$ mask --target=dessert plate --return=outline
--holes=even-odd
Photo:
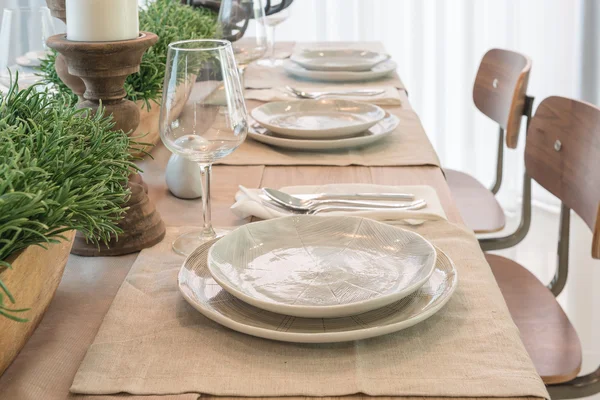
[[[388,114],[385,118],[367,130],[353,137],[336,139],[325,139],[321,140],[317,139],[311,140],[284,138],[277,136],[266,129],[259,126],[255,127],[250,127],[248,131],[248,136],[257,141],[270,145],[285,148],[299,150],[338,150],[365,146],[378,141],[390,135],[397,127],[400,121],[398,117]]]
[[[376,105],[351,101],[334,99],[322,99],[320,100],[307,100],[283,101],[267,103],[252,110],[252,117],[262,126],[282,136],[303,139],[329,139],[356,135],[370,128],[385,117],[385,111]]]
[[[284,61],[283,66],[284,69],[287,73],[297,77],[313,80],[327,82],[347,82],[368,81],[382,78],[387,76],[395,71],[397,67],[397,63],[390,59],[375,65],[371,70],[357,72],[351,71],[317,71],[307,69],[293,61],[289,60]]]
[[[384,335],[410,327],[432,316],[448,302],[457,285],[457,272],[452,262],[441,250],[437,249],[437,257],[433,273],[428,281],[414,293],[403,299],[380,309],[349,317],[328,319],[314,318],[301,318],[269,312],[250,305],[234,297],[219,286],[212,278],[208,269],[207,260],[208,251],[213,242],[209,242],[200,247],[187,258],[179,273],[178,281],[180,290],[187,302],[209,319],[236,331],[263,338],[288,342],[311,343],[326,343],[359,340]]]
[[[366,50],[346,49],[305,49],[291,55],[290,59],[298,64],[308,70],[325,71],[366,71],[370,70],[378,64],[390,58],[389,55]]]
[[[416,233],[365,218],[332,216],[325,217],[301,215],[275,219],[244,225],[224,237],[210,249],[208,257],[208,268],[215,281],[232,295],[256,307],[276,313],[309,318],[327,318],[353,315],[380,308],[404,298],[422,286],[429,278],[434,269],[436,254],[433,245]]]

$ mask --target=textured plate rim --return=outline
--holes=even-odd
[[[296,150],[338,150],[368,145],[379,141],[393,133],[400,123],[400,118],[391,114],[389,118],[395,118],[393,127],[381,133],[373,135],[333,139],[298,139],[273,136],[248,131],[248,136],[259,142],[278,147]],[[373,128],[389,117],[386,117],[369,129]],[[305,143],[305,147],[295,145]],[[336,147],[326,147],[334,145],[339,145]]]
[[[370,327],[359,330],[340,332],[295,333],[276,331],[247,325],[229,318],[217,312],[202,307],[190,297],[182,286],[181,277],[184,273],[187,257],[183,264],[178,275],[178,287],[185,300],[195,309],[203,315],[213,321],[237,332],[261,338],[284,342],[299,343],[331,343],[361,340],[385,335],[407,329],[431,317],[446,305],[456,290],[458,283],[458,272],[452,259],[443,251],[435,246],[437,256],[441,255],[446,258],[452,267],[453,277],[448,291],[444,298],[436,305],[422,313],[403,321],[387,325]]]
[[[341,137],[345,137],[362,132],[368,129],[385,118],[386,111],[377,105],[368,103],[341,99],[307,99],[305,100],[289,100],[270,102],[266,103],[254,108],[251,112],[251,116],[262,126],[276,133],[283,135],[294,135],[298,137],[303,134],[306,135],[318,135],[329,134],[332,138],[336,136]],[[315,110],[319,110],[319,106],[327,105],[333,108],[336,104],[366,108],[370,108],[369,113],[376,113],[376,116],[364,122],[358,122],[341,127],[331,128],[287,128],[283,126],[273,124],[266,118],[269,114],[264,111],[269,108],[291,106],[307,106],[314,105]],[[352,113],[352,114],[364,116],[365,114]],[[283,115],[282,112],[277,115]]]
[[[333,71],[360,72],[368,71],[376,65],[389,59],[390,59],[390,55],[385,53],[369,50],[354,49],[334,48],[316,48],[312,49],[303,49],[298,52],[293,53],[289,58],[307,70],[322,71]],[[360,53],[369,53],[373,55],[372,59],[361,59],[365,62],[345,65],[333,66],[327,66],[311,63],[316,58],[305,55],[305,53],[317,53],[319,52],[326,52],[330,53],[335,52]],[[330,55],[329,58],[336,58]]]
[[[286,60],[283,64],[283,67],[286,72],[294,76],[310,80],[336,82],[355,82],[367,80],[374,80],[382,78],[388,75],[397,69],[398,65],[394,60],[389,59],[377,65],[373,68],[383,67],[387,66],[387,68],[377,71],[370,70],[357,72],[353,71],[323,71],[309,70],[290,60]]]
[[[275,313],[307,318],[331,318],[348,316],[380,308],[400,300],[415,292],[429,280],[435,269],[437,258],[436,247],[428,240],[418,233],[363,217],[343,216],[313,216],[301,215],[299,216],[290,216],[256,222],[238,227],[231,234],[239,230],[247,230],[249,225],[266,225],[270,223],[282,223],[299,218],[306,218],[356,219],[390,228],[390,231],[399,230],[420,240],[428,246],[433,253],[432,262],[424,267],[427,271],[424,277],[399,291],[375,298],[344,304],[328,306],[320,306],[292,305],[270,301],[266,301],[247,295],[218,277],[212,268],[216,268],[211,261],[214,248],[214,244],[209,250],[207,257],[207,265],[212,277],[222,288],[235,297],[253,306]],[[221,240],[227,239],[225,235]]]

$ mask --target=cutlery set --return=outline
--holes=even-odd
[[[324,194],[302,199],[274,189],[266,188],[262,188],[264,196],[259,196],[262,202],[282,208],[289,212],[300,214],[314,215],[325,212],[347,212],[384,209],[413,210],[423,209],[427,204],[424,200],[406,201],[414,199],[414,195],[406,194],[344,194],[340,195]],[[404,203],[387,202],[391,200],[400,200],[405,201]],[[362,199],[371,199],[376,201],[360,200]]]

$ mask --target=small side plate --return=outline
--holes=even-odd
[[[302,78],[315,81],[332,82],[364,82],[383,78],[393,73],[397,69],[397,64],[393,60],[389,59],[388,60],[376,65],[371,70],[357,72],[349,71],[317,71],[307,69],[293,61],[289,60],[284,61],[283,67],[286,72],[296,77]]]
[[[305,49],[291,55],[290,59],[298,64],[308,70],[323,71],[368,71],[378,64],[390,58],[389,55],[366,50],[344,49]]]
[[[321,99],[319,100],[307,100],[283,101],[267,103],[252,110],[251,116],[262,126],[282,136],[301,139],[331,139],[356,135],[368,129],[384,118],[386,114],[382,108],[372,104],[336,99]]]
[[[357,217],[299,215],[258,222],[242,226],[227,235],[211,248],[208,258],[210,272],[216,282],[233,295],[250,304],[265,310],[299,317],[322,318],[340,317],[357,314],[385,306],[411,294],[426,282],[433,271],[435,260],[435,250],[431,243],[416,233],[369,219]]]
[[[361,147],[377,142],[389,136],[398,126],[400,122],[399,118],[389,113],[385,118],[367,130],[354,137],[335,139],[311,140],[284,138],[280,137],[261,127],[254,128],[250,127],[248,131],[248,136],[254,140],[270,145],[283,148],[298,150],[325,151],[332,150],[338,150]]]

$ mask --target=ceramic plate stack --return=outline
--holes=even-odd
[[[418,234],[367,219],[352,217],[293,216],[245,225],[217,241],[202,246],[189,256],[180,270],[179,287],[186,300],[206,317],[234,330],[263,338],[293,342],[320,343],[358,340],[390,333],[415,325],[437,312],[449,299],[457,284],[456,269],[447,256]]]
[[[392,133],[398,125],[399,121],[397,117],[388,114],[378,106],[370,104],[344,100],[323,99],[315,100],[284,101],[268,103],[258,107],[252,111],[252,116],[256,123],[252,125],[248,136],[258,141],[280,147],[305,150],[327,150],[363,146],[379,140]]]
[[[304,49],[291,55],[290,60],[283,64],[285,71],[293,76],[313,80],[332,82],[340,82],[367,81],[385,77],[394,72],[397,67],[396,63],[386,54],[363,50],[341,49]]]

